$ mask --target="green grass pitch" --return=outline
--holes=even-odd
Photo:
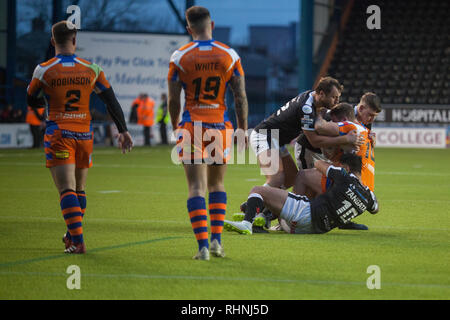
[[[171,164],[169,147],[137,148],[125,156],[113,148],[95,148],[94,165],[89,173],[87,189],[87,210],[84,222],[84,233],[88,252],[84,255],[64,255],[61,238],[66,228],[59,207],[59,198],[48,171],[45,167],[43,150],[0,150],[0,299],[269,299],[450,299],[449,233],[450,229],[450,150],[376,149],[376,192],[381,206],[380,213],[373,216],[367,213],[357,218],[356,222],[368,224],[370,231],[335,230],[325,235],[295,235],[276,233],[245,236],[224,231],[223,241],[227,257],[222,259],[211,257],[210,261],[191,260],[197,248],[186,208],[187,188],[182,167]],[[228,193],[228,219],[237,210],[253,185],[261,185],[264,181],[256,165],[229,165],[225,183]],[[66,285],[69,274],[65,272],[70,264],[79,266],[81,274],[81,289],[69,290]],[[366,283],[371,274],[366,271],[372,264],[380,267],[381,289],[368,290]]]

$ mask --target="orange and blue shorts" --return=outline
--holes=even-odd
[[[79,132],[61,129],[55,124],[47,126],[44,138],[44,145],[46,157],[46,167],[48,168],[61,165],[71,164],[75,164],[76,168],[81,169],[92,167],[93,137],[93,133],[91,129],[89,132]]]
[[[183,122],[178,126],[176,134],[177,140],[177,150],[180,161],[184,164],[198,164],[202,163],[219,165],[226,164],[230,157],[233,140],[233,128],[232,123],[228,121],[221,123],[206,123],[200,122]]]

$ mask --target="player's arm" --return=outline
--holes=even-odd
[[[310,143],[314,148],[324,148],[339,145],[351,145],[355,146],[363,144],[362,138],[358,137],[356,133],[344,135],[340,136],[340,135],[333,137],[323,135],[319,135],[315,130],[316,122],[323,120],[322,116],[318,112],[318,115],[314,117],[312,112],[312,108],[310,108],[310,113],[304,113],[303,117],[301,120],[301,127],[306,137]]]
[[[44,108],[46,105],[46,101],[44,97],[39,97],[28,94],[27,95],[27,103],[33,110],[41,108]]]
[[[47,102],[43,95],[41,95],[43,88],[43,84],[40,80],[43,75],[43,70],[39,65],[35,68],[32,79],[27,89],[27,103],[32,109],[42,108],[46,106]]]
[[[180,81],[169,81],[168,84],[168,108],[171,120],[173,130],[176,130],[179,122],[180,122],[181,101],[180,98],[181,94],[182,86]]]
[[[128,131],[124,116],[123,111],[113,91],[112,87],[109,88],[97,93],[100,99],[105,103],[107,110],[114,122],[119,132],[117,138],[119,146],[122,150],[122,154],[127,151],[131,151],[133,144],[132,138]]]
[[[245,79],[244,75],[233,75],[230,80],[230,86],[233,93],[235,104],[235,110],[237,122],[237,130],[243,130],[243,134],[244,138],[242,143],[242,140],[238,139],[238,150],[245,150],[248,146],[248,138],[247,134],[248,126],[248,102],[245,89]]]
[[[320,172],[324,175],[328,174],[327,173],[328,168],[332,165],[331,164],[322,160],[318,160],[314,162],[314,167]]]
[[[355,147],[362,145],[364,139],[357,134],[356,131],[352,131],[345,135],[340,136],[332,137],[321,135],[314,131],[310,130],[304,130],[303,132],[308,140],[314,148],[319,148],[330,147],[338,145],[351,145]]]
[[[128,131],[124,116],[123,111],[120,105],[112,88],[109,83],[106,79],[104,72],[100,69],[94,88],[94,91],[105,104],[107,110],[114,122],[119,132],[117,138],[119,146],[122,150],[122,153],[124,153],[131,150],[133,146],[133,141],[131,136]]]
[[[32,111],[39,120],[41,121],[45,120],[45,117],[37,111],[39,110],[37,109],[41,109],[39,108],[32,108]]]
[[[112,87],[110,87],[100,92],[96,92],[99,97],[105,104],[108,112],[116,125],[117,128],[120,134],[128,131],[124,116],[123,111],[116,97]]]
[[[376,133],[371,130],[369,132],[369,136],[368,136],[373,148],[375,147],[376,143]]]
[[[341,167],[337,167],[329,163],[322,160],[318,160],[314,162],[314,166],[317,170],[328,178],[332,179],[335,183],[339,183],[341,180],[346,174],[345,170]]]
[[[235,109],[237,120],[237,127],[246,131],[247,131],[248,127],[248,122],[247,124],[248,116],[248,103],[245,88],[245,79],[244,75],[240,76],[233,75],[230,80],[230,86],[233,93],[235,104]]]
[[[371,197],[371,203],[372,203],[371,207],[367,209],[371,214],[375,214],[378,213],[379,209],[379,205],[377,199],[375,195],[372,191],[370,191]]]
[[[330,160],[334,161],[336,157],[340,152],[340,148],[337,146],[333,147],[321,148],[322,153],[324,156],[326,158]]]
[[[322,115],[319,114],[317,118],[314,126],[315,132],[316,132],[320,135],[332,136],[332,137],[341,135],[339,133],[339,127],[335,122],[329,121],[325,121],[322,116]]]

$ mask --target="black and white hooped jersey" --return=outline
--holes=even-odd
[[[274,128],[279,130],[278,142],[280,146],[290,143],[295,138],[304,130],[314,131],[314,127],[316,118],[316,113],[313,96],[314,91],[310,90],[300,94],[288,102],[269,117],[256,126],[255,129],[258,132],[264,133],[264,130],[271,130],[271,134],[272,138],[276,137],[273,132]]]
[[[367,187],[361,184],[359,180],[355,175],[347,173],[345,169],[338,167],[330,166],[327,171],[327,177],[333,180],[334,182],[331,188],[311,201],[311,214],[314,227],[321,232],[327,232],[334,228],[346,223],[361,214],[367,210],[373,214],[378,213],[378,202],[373,192]]]

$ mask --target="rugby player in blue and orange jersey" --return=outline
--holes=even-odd
[[[89,107],[90,95],[94,90],[105,104],[119,131],[118,142],[122,152],[131,151],[133,144],[132,138],[128,132],[122,109],[100,66],[75,56],[76,44],[76,27],[68,21],[60,21],[52,26],[52,43],[55,48],[55,57],[37,66],[34,72],[32,80],[27,90],[27,103],[34,108],[46,106],[46,128],[44,140],[46,159],[46,165],[50,170],[52,177],[60,195],[60,204],[63,216],[67,227],[67,231],[63,238],[66,253],[86,253],[86,248],[83,236],[82,221],[86,206],[86,199],[85,188],[88,170],[92,165],[93,137]]]
[[[207,9],[203,7],[193,6],[186,11],[187,29],[193,40],[173,53],[170,62],[168,77],[168,107],[179,146],[179,156],[184,166],[189,191],[187,205],[192,227],[198,243],[198,251],[194,258],[200,260],[209,260],[210,252],[213,256],[221,257],[225,255],[222,244],[221,237],[225,215],[227,198],[224,186],[224,177],[232,143],[233,127],[228,118],[225,97],[227,85],[233,90],[238,130],[247,131],[248,104],[245,91],[244,73],[239,56],[233,49],[222,43],[212,39],[214,24]],[[211,247],[208,240],[208,227],[205,198],[206,190],[209,194],[209,211],[211,223]],[[183,88],[185,93],[185,107],[180,123],[180,113],[181,109],[180,96]],[[213,145],[214,152],[207,153]]]

